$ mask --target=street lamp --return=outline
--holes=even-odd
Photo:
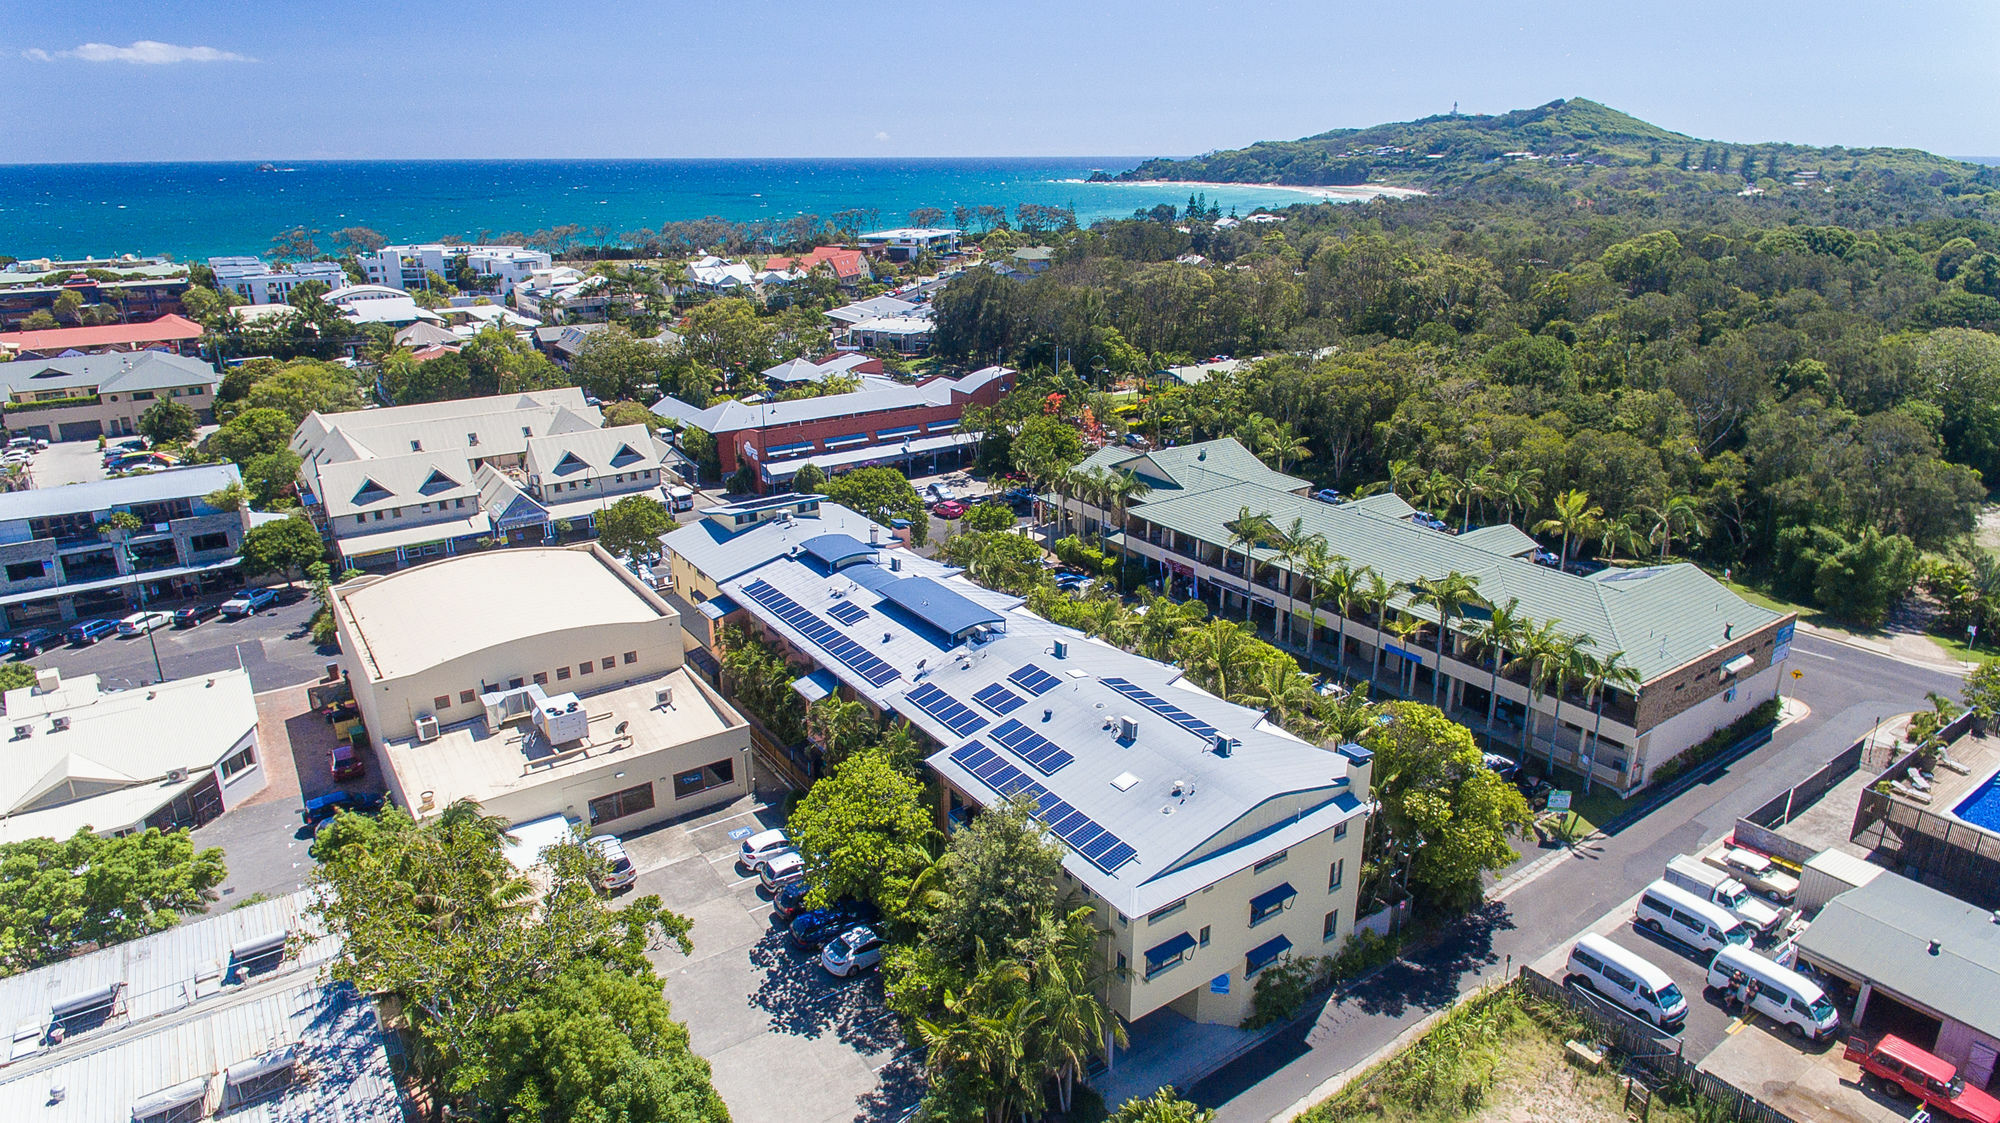
[[[147,599],[143,577],[137,570],[137,557],[128,540],[123,546],[123,551],[127,565],[133,569],[134,585],[138,595],[140,610],[142,614],[147,611]],[[165,681],[152,623],[148,620],[145,632],[156,668],[156,682]]]

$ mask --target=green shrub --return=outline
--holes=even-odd
[[[1384,937],[1366,929],[1355,932],[1334,956],[1287,956],[1258,973],[1252,998],[1252,1010],[1241,1026],[1252,1030],[1289,1019],[1301,1011],[1308,999],[1321,990],[1356,978],[1392,960],[1404,944],[1403,935]]]
[[[1718,729],[1703,741],[1654,769],[1651,778],[1653,784],[1665,784],[1734,746],[1757,730],[1775,724],[1781,711],[1781,701],[1775,697],[1765,701],[1729,725]]]

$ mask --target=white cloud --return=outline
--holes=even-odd
[[[252,62],[256,60],[238,53],[207,46],[184,46],[141,39],[125,46],[91,42],[83,44],[72,50],[51,51],[35,47],[21,52],[24,58],[40,62],[53,62],[66,59],[90,62],[117,62],[134,64],[155,65],[189,62]]]
[[[874,139],[879,142],[885,142],[890,139],[890,135],[885,131],[878,131],[875,135]]]

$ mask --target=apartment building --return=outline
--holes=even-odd
[[[670,475],[664,463],[669,449],[644,425],[632,425],[528,438],[521,467],[513,468],[481,464],[472,480],[497,535],[510,544],[538,544],[556,538],[559,526],[566,524],[568,535],[596,535],[599,514],[623,498],[640,495],[664,502]]]
[[[797,470],[809,461],[830,474],[876,465],[899,466],[910,474],[927,474],[964,464],[971,457],[980,435],[959,431],[965,407],[973,403],[991,405],[1014,386],[1016,371],[1000,366],[990,366],[957,378],[938,376],[914,385],[905,385],[880,376],[863,375],[860,390],[791,401],[725,401],[701,410],[668,395],[652,407],[655,414],[679,427],[688,425],[713,435],[725,479],[747,464],[756,472],[758,491],[788,490]]]
[[[1093,905],[1104,933],[1107,1000],[1127,1023],[1167,1010],[1199,1022],[1235,1025],[1247,1014],[1257,974],[1288,956],[1336,951],[1355,929],[1372,756],[1361,747],[1313,745],[1278,728],[1257,711],[1218,699],[1183,678],[1179,669],[1134,655],[1035,616],[1016,598],[976,586],[955,570],[906,550],[887,530],[835,504],[799,497],[716,511],[663,537],[676,591],[707,622],[697,641],[732,623],[752,628],[801,669],[793,688],[809,700],[833,694],[909,720],[934,747],[926,762],[937,778],[939,825],[950,831],[999,800],[1026,799],[1063,848],[1063,888]]]
[[[911,260],[923,253],[948,254],[957,252],[962,232],[955,228],[895,228],[861,234],[857,240],[864,249],[883,254],[892,260],[901,261]]]
[[[181,296],[191,284],[187,266],[155,258],[122,257],[110,259],[50,260],[17,261],[0,268],[0,329],[19,329],[36,311],[53,313],[57,299],[65,292],[75,292],[87,306],[104,305],[116,310],[123,321],[144,321],[182,313]]]
[[[516,245],[467,245],[432,243],[383,246],[380,250],[356,256],[366,282],[408,292],[428,288],[426,275],[432,272],[449,280],[456,273],[461,259],[465,267],[480,278],[487,289],[507,297],[537,269],[548,269],[554,261],[549,253]]]
[[[82,618],[126,615],[140,604],[217,591],[242,582],[236,570],[249,512],[216,510],[205,497],[241,481],[235,464],[175,468],[126,478],[0,494],[0,625],[10,629],[54,625]],[[129,533],[109,531],[102,525],[117,512],[132,514],[143,526]]]
[[[597,545],[500,550],[446,559],[391,574],[364,577],[336,587],[333,608],[341,644],[341,661],[397,802],[421,819],[465,798],[516,823],[562,814],[596,828],[631,830],[727,802],[750,791],[750,732],[742,717],[712,689],[686,670],[680,619],[674,608]]]
[[[208,263],[218,289],[242,296],[253,305],[288,303],[295,288],[309,281],[316,281],[331,291],[348,285],[347,273],[339,263],[315,261],[273,266],[254,256],[210,257]]]
[[[1281,638],[1286,616],[1294,619],[1292,647],[1304,650],[1309,625],[1316,657],[1377,677],[1376,691],[1406,689],[1419,701],[1433,700],[1474,729],[1484,729],[1489,708],[1498,713],[1494,734],[1502,743],[1523,738],[1533,706],[1532,758],[1546,755],[1624,793],[1643,786],[1652,771],[1777,694],[1797,616],[1753,606],[1691,564],[1608,568],[1585,577],[1534,562],[1540,544],[1518,528],[1503,524],[1457,534],[1428,527],[1415,509],[1390,492],[1336,505],[1307,497],[1308,481],[1271,471],[1232,438],[1161,450],[1101,449],[1080,467],[1132,474],[1149,489],[1117,512],[1074,498],[1060,501],[1089,535],[1108,524],[1111,547],[1140,561],[1174,595],[1202,598],[1220,613],[1249,618]],[[1514,603],[1520,614],[1589,640],[1583,647],[1601,661],[1615,656],[1641,680],[1637,688],[1612,684],[1588,700],[1580,682],[1559,696],[1546,683],[1531,691],[1523,669],[1497,674],[1492,656],[1475,638],[1495,608]],[[1245,585],[1243,542],[1234,531],[1244,511],[1325,539],[1331,552],[1381,575],[1393,588],[1384,614],[1370,606],[1345,619],[1324,602],[1315,610],[1312,582],[1270,541],[1250,545],[1252,579]],[[1476,578],[1479,602],[1449,621],[1441,661],[1438,656],[1439,610],[1416,602],[1415,582],[1456,572]],[[1402,639],[1388,625],[1401,618],[1418,625]]]

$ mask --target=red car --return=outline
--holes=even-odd
[[[964,515],[966,508],[964,503],[955,499],[940,501],[933,509],[933,513],[944,519],[956,519]]]
[[[351,743],[343,743],[335,746],[332,751],[331,764],[331,775],[336,782],[362,777],[366,772],[366,760]]]
[[[1866,1076],[1872,1076],[1883,1092],[1894,1098],[1913,1098],[1947,1118],[1978,1123],[2000,1123],[2000,1101],[1984,1091],[1966,1084],[1951,1064],[1893,1035],[1885,1035],[1871,1047],[1857,1040],[1850,1041],[1844,1052],[1845,1059],[1858,1064]]]

